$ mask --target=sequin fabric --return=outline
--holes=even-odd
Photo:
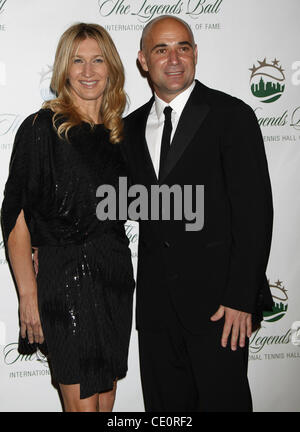
[[[84,398],[113,388],[113,379],[125,377],[127,370],[127,359],[132,320],[132,302],[134,283],[130,251],[124,227],[124,221],[99,221],[96,216],[96,207],[99,202],[95,192],[100,185],[109,184],[118,189],[119,176],[127,176],[119,147],[109,143],[108,133],[102,125],[97,125],[93,130],[85,123],[70,130],[70,142],[59,139],[52,125],[52,111],[40,110],[37,115],[30,115],[20,127],[15,139],[1,213],[3,235],[5,243],[22,208],[31,235],[32,245],[39,247],[39,270],[37,278],[39,308],[42,326],[49,353],[49,361],[54,381],[64,384],[80,384],[80,397]]]

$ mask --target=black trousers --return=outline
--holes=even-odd
[[[139,330],[139,349],[141,378],[145,408],[146,412],[252,412],[252,400],[247,376],[248,356],[248,345],[244,348],[238,347],[236,351],[231,351],[230,341],[225,349],[221,345],[221,338],[224,322],[224,318],[217,322],[208,323],[207,328],[200,334],[194,335],[183,328],[174,310],[169,320],[168,328],[159,331]]]

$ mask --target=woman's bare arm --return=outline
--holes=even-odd
[[[44,339],[39,316],[37,294],[37,284],[32,259],[32,251],[30,234],[25,221],[23,209],[18,217],[14,228],[9,236],[7,246],[10,261],[18,289],[20,298],[20,308],[21,336],[24,338],[27,332],[29,343],[33,342],[42,343]]]

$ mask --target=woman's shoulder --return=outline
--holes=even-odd
[[[52,124],[52,120],[54,113],[52,110],[42,108],[36,112],[33,113],[26,117],[22,124],[22,125],[32,127],[40,127],[44,126],[46,127]]]
[[[22,143],[25,142],[28,148],[28,144],[34,145],[34,143],[39,142],[39,143],[47,141],[52,135],[53,126],[52,122],[52,118],[54,113],[48,109],[40,109],[40,110],[29,115],[25,118],[18,129],[15,138],[15,145],[22,145],[18,143]]]

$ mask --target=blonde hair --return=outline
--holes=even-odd
[[[104,125],[110,132],[110,142],[115,143],[120,142],[122,138],[123,127],[122,116],[126,103],[126,95],[123,88],[125,79],[124,74],[124,68],[117,50],[108,32],[101,25],[93,24],[79,23],[70,27],[64,32],[59,41],[56,52],[52,78],[50,86],[57,97],[43,104],[43,108],[49,108],[55,113],[53,117],[53,124],[61,138],[65,135],[68,140],[68,133],[71,127],[78,125],[83,121],[87,121],[93,128],[95,124],[90,118],[84,118],[76,109],[72,97],[70,85],[68,81],[68,73],[71,63],[71,57],[74,51],[75,43],[82,41],[88,38],[92,38],[97,41],[108,69],[108,75],[107,84],[102,99],[100,114]],[[57,127],[57,121],[63,117],[63,122]]]

